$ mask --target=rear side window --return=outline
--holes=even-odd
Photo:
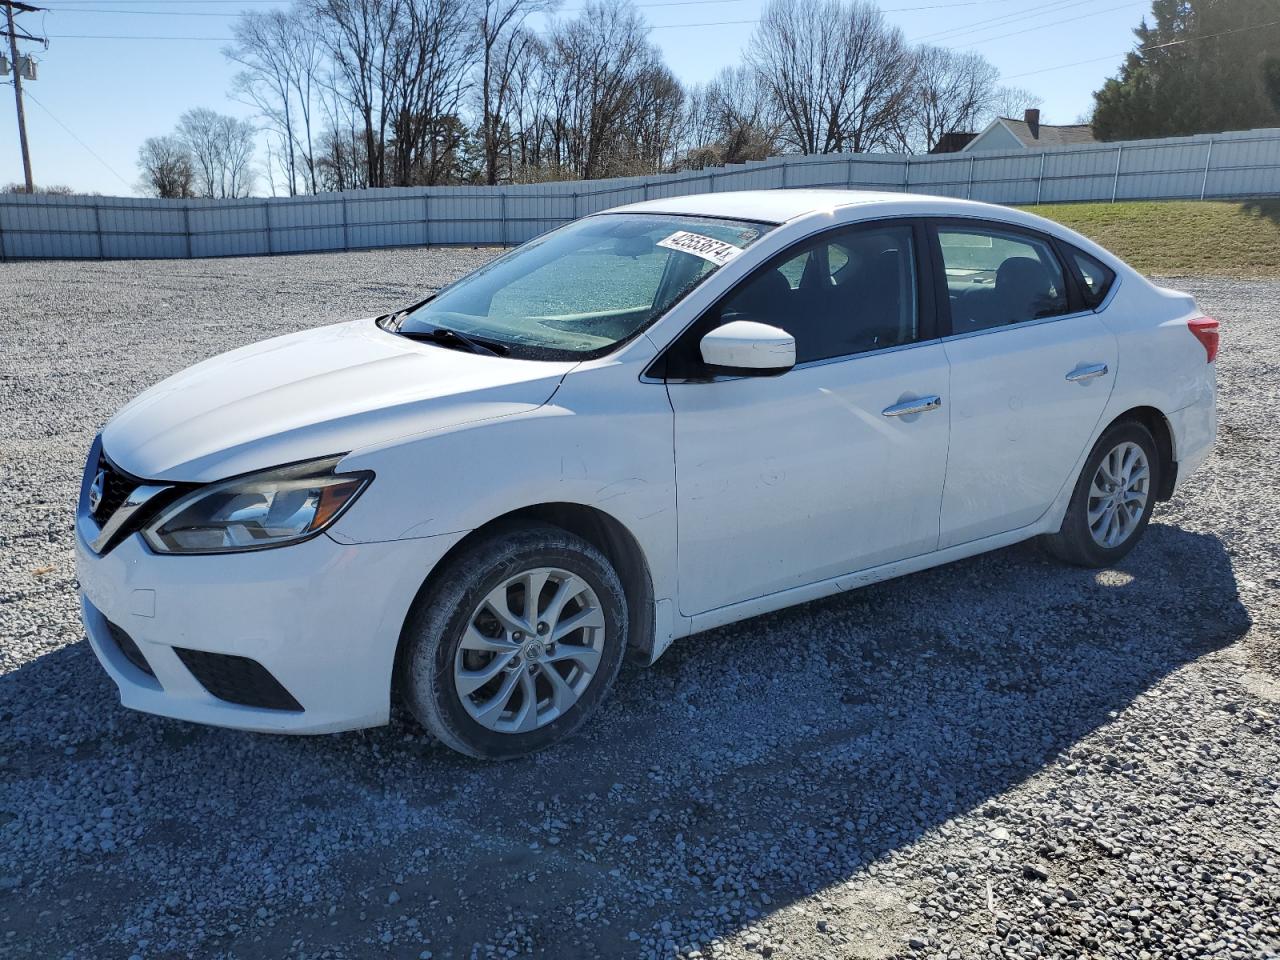
[[[1115,272],[1095,258],[1074,248],[1068,248],[1070,257],[1080,276],[1082,297],[1086,305],[1092,309],[1100,305],[1107,295],[1116,277]]]
[[[977,331],[1064,314],[1069,311],[1069,300],[1062,266],[1048,241],[1029,235],[982,227],[954,227],[947,225],[936,229],[944,266],[952,317],[952,332],[957,334]]]

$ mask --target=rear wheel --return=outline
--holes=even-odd
[[[419,601],[407,624],[401,684],[410,708],[426,729],[452,749],[480,758],[505,759],[528,754],[568,737],[588,719],[610,690],[623,659],[627,626],[625,597],[620,580],[603,554],[588,542],[555,526],[537,525],[499,530],[468,545]]]
[[[1080,475],[1060,531],[1041,539],[1047,550],[1058,558],[1080,566],[1103,567],[1116,563],[1136,545],[1149,522],[1160,480],[1160,464],[1157,445],[1146,427],[1134,421],[1124,421],[1108,428],[1094,447]]]

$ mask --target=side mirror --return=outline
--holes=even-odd
[[[754,376],[782,374],[794,367],[796,360],[795,342],[793,336],[779,328],[754,321],[738,320],[726,324],[707,333],[700,342],[700,351],[703,361],[721,373]]]

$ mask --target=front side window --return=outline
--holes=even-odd
[[[781,328],[795,337],[797,363],[847,356],[909,343],[918,338],[916,262],[912,227],[908,224],[888,224],[830,233],[784,256],[783,261],[768,264],[733,291],[720,307],[718,321],[751,320]]]
[[[953,334],[971,332],[1064,314],[1069,311],[1069,301],[1062,267],[1048,242],[1025,234],[1001,231],[997,228],[941,226],[937,230],[950,302]]]
[[[769,225],[715,218],[641,214],[607,214],[582,219],[532,241],[448,287],[422,305],[396,318],[392,329],[410,336],[451,330],[504,355],[537,359],[582,359],[602,355],[648,326],[700,283],[769,230]]]

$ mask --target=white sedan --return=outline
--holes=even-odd
[[[1114,564],[1139,542],[1153,510],[1206,458],[1214,439],[1217,322],[1202,315],[1189,295],[1157,287],[1094,243],[1053,223],[1014,209],[940,198],[840,191],[771,191],[668,198],[594,214],[533,240],[408,309],[268,340],[204,362],[146,391],[109,421],[90,452],[77,515],[78,564],[87,636],[129,708],[253,731],[314,733],[385,724],[397,695],[444,744],[473,756],[504,759],[542,748],[579,729],[606,697],[625,655],[651,663],[678,637],[1037,537],[1060,559],[1092,567]]]

